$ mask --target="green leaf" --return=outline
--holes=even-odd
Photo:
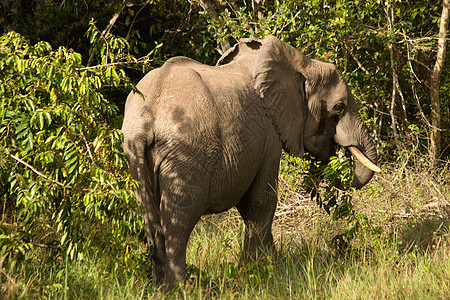
[[[39,129],[42,130],[43,130],[45,124],[44,120],[44,116],[42,112],[38,113],[38,119]]]
[[[46,121],[48,126],[50,126],[52,122],[52,118],[50,113],[48,112],[44,112],[42,113]]]
[[[69,162],[71,163],[68,162],[68,174],[72,174],[74,170],[78,167],[78,164],[75,162],[76,161],[76,157],[75,157],[75,161]]]
[[[64,244],[68,236],[68,231],[65,231],[61,237],[60,241],[61,245],[65,245]]]

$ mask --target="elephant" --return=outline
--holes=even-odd
[[[250,38],[241,40],[221,57],[215,66],[205,65],[185,57],[175,57],[166,61],[163,66],[147,73],[136,86],[139,92],[131,92],[126,100],[123,127],[123,149],[128,158],[130,174],[142,184],[135,190],[135,196],[142,204],[146,235],[151,251],[152,270],[156,282],[168,289],[173,288],[175,282],[185,283],[186,271],[186,248],[190,234],[202,215],[223,212],[235,206],[245,223],[244,253],[247,259],[257,259],[266,251],[273,249],[272,223],[277,203],[277,181],[282,149],[294,155],[302,155],[306,151],[326,162],[333,153],[336,145],[350,148],[365,164],[355,160],[354,187],[359,188],[367,184],[376,170],[377,152],[375,145],[359,114],[354,98],[347,83],[334,65],[309,58],[292,46],[273,36],[268,36],[264,39]]]

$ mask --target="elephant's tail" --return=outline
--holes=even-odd
[[[140,209],[140,213],[144,218],[146,234],[147,239],[152,252],[164,250],[164,245],[159,245],[157,235],[162,233],[160,217],[160,200],[161,198],[159,190],[159,164],[153,156],[154,137],[146,135],[135,135],[131,134],[127,137],[125,137],[124,146],[125,153],[128,155],[130,172],[133,178],[139,181],[140,185],[135,191],[136,198],[144,207]]]

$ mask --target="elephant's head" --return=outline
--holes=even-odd
[[[373,175],[370,163],[377,163],[377,152],[373,141],[359,114],[354,98],[347,84],[334,65],[310,59],[293,47],[272,36],[268,36],[265,40],[246,39],[242,41],[222,56],[217,65],[235,62],[236,64],[251,61],[253,66],[252,84],[261,98],[265,108],[284,144],[285,149],[293,153],[302,155],[305,150],[309,152],[321,160],[327,161],[333,153],[335,144],[350,148],[351,152],[355,155],[358,151],[360,156],[356,162],[355,177],[353,183],[355,187],[359,188],[365,185]],[[360,161],[369,162],[363,165]],[[248,57],[247,61],[243,58]]]

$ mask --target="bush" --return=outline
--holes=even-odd
[[[131,192],[136,183],[127,175],[127,162],[121,146],[122,134],[119,128],[122,122],[122,117],[116,104],[105,96],[120,89],[129,91],[132,87],[123,69],[124,65],[142,66],[149,61],[148,57],[138,60],[128,54],[128,44],[126,40],[109,34],[103,36],[92,21],[88,34],[102,65],[88,67],[82,66],[82,55],[63,47],[53,50],[47,41],[32,45],[18,33],[10,32],[0,37],[0,196],[2,202],[2,219],[0,229],[0,243],[1,255],[7,260],[2,263],[16,264],[24,261],[29,254],[44,248],[57,255],[53,259],[77,258],[83,255],[92,240],[103,240],[122,253],[117,262],[127,265],[127,255],[131,255],[126,238],[128,234],[141,231],[143,222],[138,213],[138,204]],[[99,243],[98,248],[105,244]]]

